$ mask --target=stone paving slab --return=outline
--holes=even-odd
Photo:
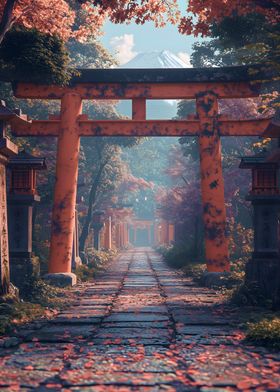
[[[191,313],[192,314],[187,314],[172,312],[173,317],[176,323],[178,323],[188,325],[210,325],[208,326],[215,325],[227,325],[231,322],[230,321],[222,317],[218,317],[214,315],[210,314],[206,311],[205,314],[195,314],[195,312]]]
[[[103,329],[104,328],[108,327],[115,328],[119,328],[120,330],[124,328],[142,328],[144,329],[149,328],[156,329],[154,328],[163,329],[167,329],[171,324],[169,320],[160,322],[156,321],[149,321],[145,322],[140,321],[128,322],[109,322],[105,319],[102,324]],[[159,333],[160,335],[160,330]]]
[[[61,371],[64,367],[65,350],[62,350],[56,343],[56,345],[49,346],[43,349],[34,347],[29,351],[19,351],[19,350],[14,353],[4,362],[5,368],[13,368],[15,367],[24,370],[33,369],[31,370],[49,371],[54,372]]]
[[[280,391],[280,354],[270,353],[264,349],[251,347],[243,343],[243,334],[234,326],[238,319],[238,311],[225,307],[216,291],[199,287],[190,279],[171,269],[162,262],[160,256],[148,248],[129,250],[118,257],[108,270],[98,275],[95,281],[78,286],[76,303],[52,320],[39,321],[21,328],[6,347],[3,343],[0,349],[0,391],[10,391],[67,392],[71,391],[98,392],[162,391],[203,392]]]
[[[122,304],[118,304],[118,302],[114,308],[115,311],[123,313],[151,313],[156,314],[154,313],[167,314],[168,310],[166,306],[149,306],[138,304],[135,305],[137,306]]]
[[[103,386],[98,386],[94,385],[96,386],[80,387],[69,387],[65,389],[63,387],[62,392],[76,391],[91,392],[105,392],[103,391],[110,392],[128,392],[132,391],[143,392],[162,392],[166,391],[171,392],[175,392],[179,390],[174,388],[169,385],[164,385],[142,386],[130,386],[128,387],[123,385],[119,386],[106,385],[106,389],[105,390]],[[188,390],[189,392],[192,390]]]
[[[2,387],[11,387],[12,384],[21,386],[19,387],[31,388],[35,388],[39,386],[43,381],[50,379],[54,376],[54,373],[49,371],[27,370],[23,370],[13,367],[9,367],[1,369],[0,378],[0,388],[2,391]]]
[[[178,334],[185,335],[190,335],[211,336],[217,336],[238,335],[242,332],[235,330],[229,328],[225,328],[224,326],[202,325],[191,325],[185,326],[177,326],[177,330]]]
[[[116,345],[123,346],[130,345],[135,346],[139,345],[144,346],[169,346],[171,342],[169,338],[158,336],[160,337],[151,337],[145,338],[147,337],[142,337],[136,338],[138,337],[124,338],[126,337],[121,338],[118,336],[110,336],[112,337],[107,337],[101,338],[103,337],[97,337],[92,339],[95,345]]]
[[[157,329],[151,328],[138,328],[133,327],[121,328],[116,327],[112,328],[104,327],[101,329],[95,334],[95,338],[105,338],[103,339],[112,338],[129,338],[127,339],[134,338],[148,338],[153,339],[159,337],[170,337],[170,333],[166,328],[159,332]]]
[[[109,322],[143,322],[148,321],[146,322],[161,321],[168,321],[169,319],[170,318],[166,315],[160,314],[147,313],[149,314],[143,313],[121,313],[115,312],[117,313],[113,313],[109,316],[108,317],[106,321]]]
[[[90,317],[91,316],[99,316],[99,317],[105,314],[107,311],[109,307],[107,306],[98,307],[94,306],[75,306],[73,309],[72,307],[60,313],[59,316],[62,315],[68,315],[72,316],[83,315]]]
[[[114,384],[142,386],[152,386],[158,383],[165,384],[169,384],[176,381],[176,374],[172,373],[154,373],[144,372],[138,373],[136,372],[132,374],[127,372],[117,372],[102,374],[102,378],[101,376],[95,372],[90,370],[86,371],[82,370],[70,371],[63,372],[60,376],[65,386],[82,385],[112,385]]]
[[[170,359],[166,357],[159,358],[152,356],[146,356],[135,361],[135,356],[133,355],[130,356],[123,353],[119,354],[119,353],[112,354],[104,353],[97,353],[95,350],[94,355],[90,359],[84,356],[81,356],[72,363],[70,367],[72,369],[82,369],[86,368],[96,372],[103,372],[105,366],[108,372],[118,372],[139,373],[139,371],[143,373],[149,372],[150,373],[170,373],[176,371],[176,363]]]
[[[93,335],[94,331],[94,327],[86,325],[87,326],[73,325],[48,325],[37,331],[20,334],[19,336],[23,337],[27,341],[32,341],[37,340],[41,342],[72,342],[76,340],[88,338]]]
[[[92,324],[100,324],[102,320],[102,318],[97,316],[91,316],[93,317],[82,315],[78,315],[68,314],[65,316],[60,316],[54,319],[50,320],[51,325],[52,324],[62,324],[73,325]]]

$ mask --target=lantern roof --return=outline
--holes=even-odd
[[[279,162],[278,159],[272,159],[272,152],[265,149],[264,150],[252,156],[249,156],[241,157],[241,161],[239,167],[239,168],[244,169],[251,169],[259,167],[264,167],[279,166]]]
[[[15,113],[12,111],[7,107],[6,106],[5,101],[1,100],[0,103],[0,121],[7,120],[15,116]]]
[[[265,131],[263,135],[264,137],[279,138],[280,136],[280,119],[275,118],[274,117]]]
[[[0,100],[0,121],[4,121],[9,120],[15,117],[20,117],[24,119],[27,119],[27,116],[22,114],[21,110],[20,109],[16,109],[12,110],[10,109],[6,106],[6,102],[4,100]]]
[[[18,155],[10,159],[9,162],[8,167],[10,168],[23,167],[38,170],[46,170],[47,168],[46,162],[46,158],[38,157],[36,157],[28,153],[24,150],[22,150]]]

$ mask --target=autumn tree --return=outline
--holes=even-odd
[[[152,20],[157,26],[162,26],[166,23],[177,24],[180,32],[186,34],[196,34],[208,35],[212,24],[221,21],[226,17],[236,14],[241,15],[256,13],[262,15],[271,23],[277,23],[280,19],[280,8],[278,0],[234,0],[225,2],[224,0],[189,0],[186,8],[187,16],[180,14],[177,0],[56,0],[2,0],[0,6],[1,21],[0,26],[0,42],[8,31],[15,25],[21,25],[27,28],[35,28],[40,31],[49,34],[56,34],[67,40],[71,37],[81,40],[85,40],[90,36],[96,36],[107,18],[114,23],[124,23],[133,21],[139,25]]]
[[[259,15],[264,17],[267,23],[274,25],[280,22],[280,5],[278,0],[233,0],[229,1],[221,0],[189,0],[186,11],[190,16],[183,16],[180,21],[179,27],[179,31],[183,33],[198,35],[200,34],[204,36],[211,36],[211,29],[213,25],[220,24],[227,18],[231,18],[237,16]],[[238,34],[237,30],[234,34]]]
[[[124,177],[126,167],[121,158],[122,147],[130,147],[137,143],[138,138],[110,138],[96,137],[89,140],[82,140],[82,148],[83,156],[80,164],[84,167],[84,171],[82,168],[81,173],[86,190],[83,193],[86,200],[84,217],[82,220],[82,229],[80,237],[80,251],[85,252],[85,246],[91,227],[93,214],[94,210],[101,209],[111,204],[111,198]]]
[[[257,62],[264,60],[278,70],[279,56],[279,27],[280,13],[278,0],[245,0],[241,2],[237,0],[230,1],[218,0],[190,0],[187,4],[185,15],[179,11],[178,0],[63,0],[57,1],[53,0],[1,0],[0,5],[0,43],[11,30],[20,28],[35,31],[42,34],[50,35],[65,42],[71,40],[86,42],[100,34],[104,22],[108,19],[114,23],[128,23],[133,21],[139,25],[151,21],[158,27],[163,26],[167,23],[176,24],[181,33],[217,37],[223,37],[222,45],[224,45],[228,37],[244,33],[251,38],[257,36],[267,28],[267,40],[256,42],[255,48],[251,48],[251,59]],[[62,47],[61,53],[64,60],[63,65],[68,66]],[[221,39],[213,43],[221,50]],[[227,51],[230,60],[234,58],[234,53]],[[47,41],[42,45],[46,48],[50,46]],[[69,76],[64,78],[64,82],[69,81]],[[210,45],[201,48],[208,50]],[[39,52],[33,56],[37,58]],[[272,45],[271,40],[277,43]],[[242,55],[242,50],[237,51]],[[258,27],[252,28],[254,24]]]
[[[82,212],[86,213],[89,206],[89,195],[91,191],[92,207],[99,206],[110,199],[111,194],[121,180],[124,166],[121,160],[121,152],[120,141],[113,138],[82,138],[81,145],[80,174],[79,185],[83,184],[78,190]],[[41,202],[36,208],[35,214],[36,216],[34,228],[34,252],[41,257],[43,271],[47,261],[49,244],[53,190],[55,179],[56,145],[54,138],[32,137],[34,138],[17,138],[16,142],[20,147],[37,156],[47,157],[48,170],[38,174],[38,188],[41,198]],[[115,61],[109,53],[96,41],[84,44],[71,39],[67,44],[70,62],[73,67],[81,66],[93,68],[114,65]],[[0,82],[0,89],[1,97],[5,99],[9,107],[13,109],[19,107],[33,119],[47,119],[50,114],[58,114],[60,110],[60,105],[59,101],[31,100],[14,99],[10,83]],[[85,101],[83,111],[94,118],[118,118],[114,103]],[[99,176],[101,181],[98,181],[98,167],[105,162],[106,164]],[[80,215],[81,223],[86,219]],[[133,143],[133,138],[129,141]]]
[[[60,36],[65,42],[70,38],[74,38],[80,41],[85,41],[90,37],[99,35],[104,22],[107,18],[114,23],[123,23],[133,21],[138,24],[142,24],[149,21],[153,21],[158,26],[163,26],[166,22],[175,23],[179,21],[179,14],[177,0],[144,0],[140,1],[132,0],[60,0],[1,0],[0,7],[0,44],[6,33],[14,26],[19,25],[28,28],[34,28],[43,33]]]

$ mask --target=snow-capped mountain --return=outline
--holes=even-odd
[[[137,54],[134,58],[127,63],[121,66],[121,68],[186,68],[190,66],[190,64],[179,57],[173,53],[167,50],[160,51],[162,52],[157,51],[141,53]]]
[[[121,66],[120,68],[186,68],[190,67],[189,61],[185,61],[173,53],[167,50],[163,51],[157,51],[141,53],[137,54],[134,58],[127,63]],[[147,119],[168,119],[172,118],[176,116],[177,108],[177,101],[152,100],[147,102]],[[119,112],[127,116],[131,116],[131,106],[128,102],[122,101],[118,106]]]

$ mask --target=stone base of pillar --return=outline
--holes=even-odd
[[[271,258],[257,258],[253,257],[246,265],[245,284],[248,285],[255,284],[260,291],[260,294],[265,298],[263,299],[271,300],[275,307],[280,307],[280,261],[279,257]]]
[[[17,287],[21,290],[21,288],[25,287],[26,283],[32,276],[39,277],[40,273],[40,263],[38,257],[16,257],[10,256],[10,274],[11,282]]]
[[[48,284],[59,287],[73,286],[77,284],[77,278],[75,274],[71,273],[49,273],[45,275],[44,274],[43,278]]]

